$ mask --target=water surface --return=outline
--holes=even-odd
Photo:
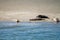
[[[22,22],[18,23],[12,22],[0,22],[0,40],[60,40],[60,23],[46,22]]]

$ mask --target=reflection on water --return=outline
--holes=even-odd
[[[45,22],[29,22],[31,23],[26,22],[22,22],[17,24],[18,23],[12,22],[0,22],[0,40],[60,40],[60,23],[56,24],[57,23]]]

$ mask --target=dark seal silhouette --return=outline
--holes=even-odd
[[[50,18],[47,16],[43,15],[39,15],[36,17],[41,18]]]
[[[15,22],[19,23],[21,21],[18,20]]]
[[[49,17],[44,15],[37,15],[35,19],[30,19],[30,21],[38,21],[42,20],[49,19]]]
[[[60,21],[58,18],[56,18],[56,22],[59,23]]]

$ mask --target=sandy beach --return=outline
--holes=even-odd
[[[45,15],[52,19],[53,18],[59,18],[60,20],[60,1],[59,0],[55,1],[57,0],[10,0],[6,1],[4,0],[0,0],[0,20],[5,20],[3,21],[7,20],[12,21],[16,21],[18,19],[21,21],[29,21],[29,19],[34,18],[38,15]]]

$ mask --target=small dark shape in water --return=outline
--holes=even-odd
[[[56,22],[59,23],[60,21],[58,18],[56,18]]]
[[[30,19],[30,21],[36,21],[43,20],[45,19]]]
[[[37,15],[35,19],[30,19],[30,21],[38,21],[42,20],[49,19],[49,17],[44,15],[38,15],[38,17]]]
[[[19,23],[21,21],[18,20],[15,22]]]
[[[41,18],[50,18],[47,16],[43,15],[39,15],[36,17]]]

